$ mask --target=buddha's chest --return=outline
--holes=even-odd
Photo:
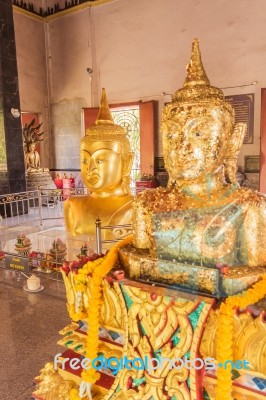
[[[245,215],[240,205],[228,205],[221,208],[202,208],[154,214],[152,220],[154,249],[156,258],[172,260],[179,262],[185,262],[213,266],[219,262],[227,263],[233,265],[244,263],[246,258],[245,239],[243,224]]]
[[[66,218],[69,218],[69,224],[76,235],[87,234],[95,235],[96,229],[96,221],[99,217],[102,226],[124,224],[132,221],[125,220],[131,208],[131,198],[128,196],[123,196],[115,198],[106,198],[100,199],[87,196],[82,197],[76,197],[69,200],[69,207],[71,211],[65,213]]]

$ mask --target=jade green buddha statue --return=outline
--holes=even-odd
[[[264,195],[239,186],[236,180],[236,158],[243,141],[246,128],[245,124],[234,124],[234,113],[230,104],[225,101],[222,91],[210,84],[202,64],[198,39],[193,42],[191,61],[187,68],[187,75],[183,88],[175,92],[170,103],[164,107],[162,115],[163,154],[166,168],[169,175],[168,187],[140,193],[134,203],[133,223],[134,227],[134,246],[138,249],[148,249],[152,260],[165,260],[192,266],[214,267],[221,264],[225,264],[230,267],[266,267],[266,199]],[[229,180],[228,184],[225,179],[225,172]]]

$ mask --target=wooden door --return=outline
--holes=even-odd
[[[266,193],[266,88],[261,89],[261,138],[260,159],[260,192],[265,193]]]

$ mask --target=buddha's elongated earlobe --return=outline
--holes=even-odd
[[[225,165],[225,172],[231,184],[236,182],[237,162],[237,157],[239,153],[241,146],[242,146],[247,127],[245,123],[237,123],[228,139],[228,143],[226,151],[226,158],[224,163]]]
[[[132,152],[130,152],[123,155],[122,156],[122,182],[125,193],[129,194],[130,192],[130,175],[134,158],[134,153]]]
[[[132,152],[128,152],[122,156],[122,164],[123,162],[122,169],[122,176],[128,176],[130,174],[132,167],[132,166],[134,159],[134,153]]]

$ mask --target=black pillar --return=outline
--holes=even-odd
[[[0,0],[0,120],[2,117],[2,123],[0,123],[0,129],[5,131],[0,133],[5,141],[5,146],[7,170],[7,181],[8,193],[16,193],[26,190],[25,166],[23,145],[21,121],[20,115],[15,110],[20,111],[20,104],[18,80],[14,26],[13,17],[12,0]]]

